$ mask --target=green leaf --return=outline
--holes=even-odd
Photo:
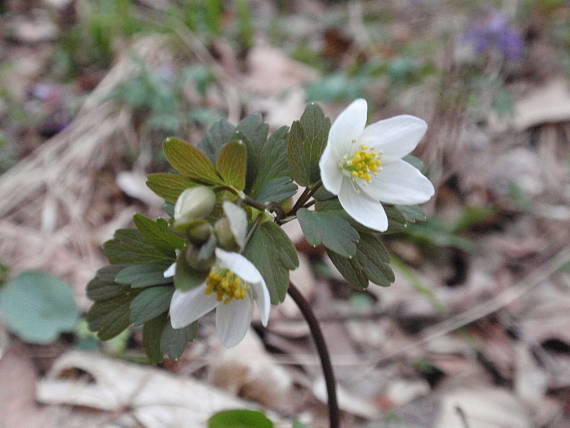
[[[344,257],[353,257],[356,253],[356,244],[359,239],[359,233],[351,226],[350,222],[334,211],[310,211],[304,208],[297,211],[297,216],[306,240],[310,245],[317,246],[322,244],[329,249]]]
[[[160,344],[161,351],[164,355],[168,355],[171,359],[176,360],[181,356],[188,342],[190,342],[196,338],[198,333],[198,322],[194,322],[186,327],[179,329],[173,329],[169,321],[167,322],[162,333]]]
[[[163,219],[152,220],[140,214],[135,214],[133,220],[141,235],[143,241],[144,241],[163,253],[163,254],[170,259],[175,259],[175,250],[183,248],[185,244],[184,240],[171,232],[170,232],[167,221]]]
[[[224,146],[219,153],[216,165],[219,172],[226,184],[232,186],[238,190],[243,190],[245,186],[247,167],[247,149],[245,144],[240,140],[234,140]]]
[[[288,141],[288,148],[289,170],[293,178],[301,185],[306,186],[316,183],[320,177],[319,161],[326,145],[331,124],[329,119],[325,116],[322,110],[317,104],[311,103],[306,108],[300,120],[294,122],[291,128]]]
[[[161,341],[161,336],[164,329],[168,322],[166,316],[159,316],[144,323],[143,330],[143,344],[145,352],[151,364],[155,364],[160,362],[163,360],[163,356],[160,345]]]
[[[133,299],[130,305],[130,321],[135,324],[142,324],[152,319],[168,310],[174,289],[174,287],[168,286],[159,286],[145,289]]]
[[[234,138],[240,139],[244,141],[247,147],[247,184],[249,188],[254,181],[259,169],[262,150],[267,139],[268,131],[268,125],[263,122],[261,115],[257,114],[248,116],[241,121],[237,126]]]
[[[106,266],[98,270],[94,278],[87,284],[87,294],[88,298],[94,301],[102,301],[112,299],[126,293],[130,288],[116,283],[115,279],[119,272],[120,272],[127,267],[124,265],[109,265],[111,266]]]
[[[282,302],[285,297],[289,283],[289,270],[293,270],[297,267],[299,262],[296,250],[289,238],[281,228],[272,222],[266,222],[261,224],[250,240],[244,252],[244,256],[248,259],[255,265],[262,275],[268,287],[270,294],[272,303],[275,304]]]
[[[367,288],[369,281],[382,286],[389,286],[395,279],[394,273],[389,265],[390,259],[389,254],[377,236],[371,233],[361,232],[356,254],[352,259],[346,258],[330,251],[326,251],[335,266],[347,281],[354,287],[358,289],[363,289]]]
[[[248,410],[237,409],[233,410],[226,410],[215,413],[208,421],[208,428],[273,428],[274,426],[273,422],[267,418],[264,414],[258,411]]]
[[[192,180],[177,174],[165,173],[156,173],[148,175],[147,180],[147,186],[155,193],[169,202],[175,203],[179,196],[185,189],[199,185],[199,184]]]
[[[385,286],[391,285],[395,281],[395,276],[389,265],[390,259],[389,254],[379,239],[375,235],[371,234],[361,233],[360,240],[357,251],[356,257],[362,268],[370,281],[378,285]]]
[[[349,259],[341,256],[331,251],[327,250],[327,254],[334,265],[350,285],[357,289],[363,290],[367,288],[369,281],[360,264],[356,258]]]
[[[231,124],[225,119],[221,119],[214,123],[197,145],[200,150],[213,162],[215,162],[222,147],[230,141],[234,135],[236,130],[235,126]]]
[[[90,309],[87,315],[90,330],[96,332],[100,340],[107,340],[116,336],[126,329],[130,324],[130,303],[138,294],[140,290],[135,290],[126,285],[116,283],[114,279],[116,276],[125,266],[121,265],[116,265],[103,268],[98,271],[95,277],[87,286],[87,296],[96,302]]]
[[[143,264],[159,262],[165,263],[173,261],[173,258],[144,240],[141,233],[135,229],[120,229],[116,231],[113,239],[106,242],[103,246],[103,252],[111,264]]]
[[[204,283],[208,275],[208,271],[204,272],[197,271],[191,268],[186,261],[184,252],[181,252],[177,260],[174,281],[175,287],[180,290],[183,291],[189,290],[198,286]]]
[[[198,322],[193,323],[184,328],[178,329],[173,329],[166,314],[162,314],[157,317],[145,322],[143,329],[143,340],[145,352],[151,364],[155,364],[162,361],[164,355],[168,355],[171,359],[176,360],[182,355],[187,343],[195,339],[198,331]]]
[[[289,176],[287,152],[287,145],[288,127],[284,126],[274,132],[264,145],[259,158],[259,167],[253,184],[250,192],[250,196],[260,202],[281,202],[296,193],[297,187]]]
[[[68,286],[49,274],[41,272],[25,272],[7,282],[0,291],[0,311],[9,329],[23,340],[32,343],[45,344],[53,342],[61,332],[71,331],[77,323],[79,318],[79,313],[69,286]]]
[[[427,218],[421,207],[416,205],[408,206],[392,205],[384,205],[384,208],[388,217],[389,229],[386,233],[394,233],[408,230],[409,225],[413,223],[426,221]]]
[[[223,184],[223,182],[217,173],[213,163],[198,149],[185,141],[175,138],[168,138],[163,145],[163,149],[166,157],[170,164],[182,175],[196,180],[202,182],[210,184]]]
[[[115,278],[115,282],[130,285],[134,288],[139,288],[156,285],[166,284],[172,282],[172,278],[165,278],[163,273],[168,268],[168,264],[146,264],[144,265],[134,265],[126,267],[119,272]]]
[[[401,213],[404,218],[406,222],[410,223],[423,222],[427,220],[427,216],[423,210],[423,208],[417,205],[408,205],[404,206],[402,205],[398,205],[394,207]]]
[[[297,420],[293,421],[293,427],[291,428],[311,428],[310,426],[303,423]]]

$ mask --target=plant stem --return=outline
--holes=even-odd
[[[337,400],[336,389],[336,383],[333,369],[328,349],[318,321],[315,316],[313,311],[309,304],[294,284],[290,282],[289,284],[288,293],[299,308],[308,325],[320,358],[327,391],[329,415],[329,424],[330,428],[340,428],[340,413]]]

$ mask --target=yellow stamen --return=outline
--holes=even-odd
[[[224,268],[223,270],[213,271],[209,274],[206,283],[207,286],[204,292],[208,295],[215,293],[218,301],[228,304],[234,299],[239,300],[244,299],[247,295],[249,289],[249,285],[241,280],[236,274]]]
[[[360,150],[355,153],[351,159],[346,159],[344,163],[341,165],[343,169],[349,172],[354,182],[360,178],[370,184],[373,176],[381,171],[381,156],[382,152],[376,152],[372,151],[372,148],[366,145],[360,145]]]

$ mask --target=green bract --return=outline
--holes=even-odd
[[[387,287],[394,281],[394,274],[389,265],[390,257],[380,239],[381,234],[365,227],[348,215],[335,195],[321,187],[320,160],[327,146],[331,122],[317,104],[310,104],[299,120],[272,133],[259,115],[248,116],[235,126],[221,119],[194,145],[176,138],[168,138],[164,144],[165,156],[176,172],[150,174],[147,181],[148,187],[165,200],[165,216],[156,220],[137,214],[134,218],[135,228],[118,230],[112,240],[104,244],[104,252],[111,265],[99,270],[87,288],[88,296],[95,302],[88,314],[89,327],[102,339],[111,339],[131,325],[142,325],[144,346],[150,362],[160,362],[165,354],[174,359],[180,356],[187,342],[196,338],[198,322],[181,329],[172,329],[169,314],[172,296],[195,294],[213,277],[220,279],[215,255],[222,249],[231,253],[239,253],[252,263],[265,282],[272,304],[282,303],[288,291],[290,271],[297,268],[299,263],[296,248],[280,225],[298,219],[307,243],[316,246],[322,245],[333,263],[351,286],[363,290],[370,282]],[[390,232],[405,230],[408,224],[426,219],[420,207],[385,205]],[[259,418],[259,415],[239,413],[219,415],[220,421],[227,417]],[[291,200],[299,185],[305,187],[294,205]],[[420,168],[416,160],[408,156],[405,160]]]

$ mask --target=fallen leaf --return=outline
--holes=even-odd
[[[37,400],[45,404],[80,406],[123,414],[134,419],[147,428],[171,426],[205,426],[209,417],[217,411],[233,408],[256,408],[255,404],[234,397],[209,385],[193,379],[177,377],[155,368],[131,364],[92,353],[73,351],[65,354],[56,361],[46,377],[38,385]],[[79,376],[70,376],[73,372],[83,373]]]
[[[262,404],[278,408],[287,404],[292,385],[290,374],[268,354],[259,338],[250,330],[240,344],[232,348],[226,349],[221,347],[218,351],[211,353],[215,356],[211,361],[209,372],[209,380],[212,384],[233,394],[238,394],[244,397],[258,402]]]
[[[514,107],[513,122],[515,129],[520,131],[540,124],[570,121],[570,89],[566,80],[561,78],[557,78],[550,81],[543,86],[535,89],[516,103]]]

